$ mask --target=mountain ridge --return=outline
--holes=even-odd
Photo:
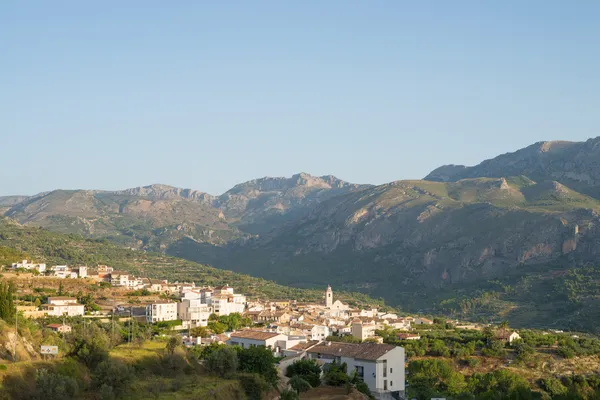
[[[40,226],[63,233],[78,233],[88,237],[108,239],[124,246],[159,252],[300,287],[315,287],[326,281],[336,287],[382,297],[409,310],[449,310],[453,313],[487,313],[480,318],[500,315],[502,307],[508,307],[506,319],[523,320],[534,311],[541,315],[540,321],[551,321],[554,312],[549,305],[583,315],[600,303],[600,292],[594,289],[597,279],[594,264],[600,256],[600,162],[600,137],[583,142],[539,142],[515,152],[504,154],[471,167],[453,165],[437,168],[423,180],[401,180],[375,186],[349,183],[330,175],[316,177],[302,172],[286,178],[261,178],[238,184],[220,196],[158,184],[116,191],[56,191],[13,205],[5,214],[27,225]],[[559,279],[562,273],[575,266],[585,272],[584,280],[592,285],[583,293],[574,282],[575,292]],[[569,294],[556,299],[550,296],[553,292]],[[484,302],[487,307],[474,309],[470,305]],[[568,324],[578,324],[569,317]]]

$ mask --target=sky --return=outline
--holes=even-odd
[[[56,189],[118,189],[160,183],[220,194],[240,182],[265,176],[288,176],[300,172],[321,175],[331,174],[351,182],[379,184],[400,179],[419,179],[441,164],[472,164],[544,140],[582,140],[600,135],[600,23],[600,2],[594,0],[412,1],[228,1],[224,2],[131,0],[127,1],[29,1],[5,0],[0,3],[0,149],[3,155],[0,170],[0,195],[31,194]]]

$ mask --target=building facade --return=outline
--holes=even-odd
[[[178,319],[178,303],[172,302],[158,302],[156,303],[148,304],[146,307],[146,319],[148,323],[154,323],[162,321],[173,321]]]

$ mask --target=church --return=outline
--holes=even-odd
[[[348,305],[343,303],[339,300],[333,301],[333,291],[330,285],[328,285],[328,286],[325,293],[325,307],[331,310],[340,311],[344,311],[349,310],[349,306]]]

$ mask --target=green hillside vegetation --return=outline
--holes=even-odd
[[[409,362],[407,379],[409,398],[426,399],[443,397],[450,399],[600,399],[600,341],[597,337],[582,335],[574,337],[570,334],[523,330],[519,332],[521,338],[509,344],[498,337],[512,331],[505,322],[496,327],[488,327],[481,331],[457,329],[442,319],[436,319],[433,326],[416,326],[421,340],[400,340],[397,336],[398,331],[389,329],[377,332],[384,338],[384,342],[405,347]]]
[[[87,239],[77,235],[67,235],[50,232],[43,229],[24,227],[14,223],[7,219],[0,219],[0,255],[4,254],[6,264],[21,260],[26,253],[37,262],[45,262],[49,265],[67,264],[72,265],[110,265],[116,269],[130,272],[138,276],[165,279],[172,281],[194,281],[198,285],[215,285],[230,284],[237,291],[252,297],[264,299],[295,299],[299,301],[322,301],[323,290],[306,290],[279,285],[263,279],[210,267],[193,262],[156,253],[127,249],[114,244],[105,239],[101,240]],[[373,299],[360,293],[337,292],[336,297],[355,305],[383,305],[383,301]]]

